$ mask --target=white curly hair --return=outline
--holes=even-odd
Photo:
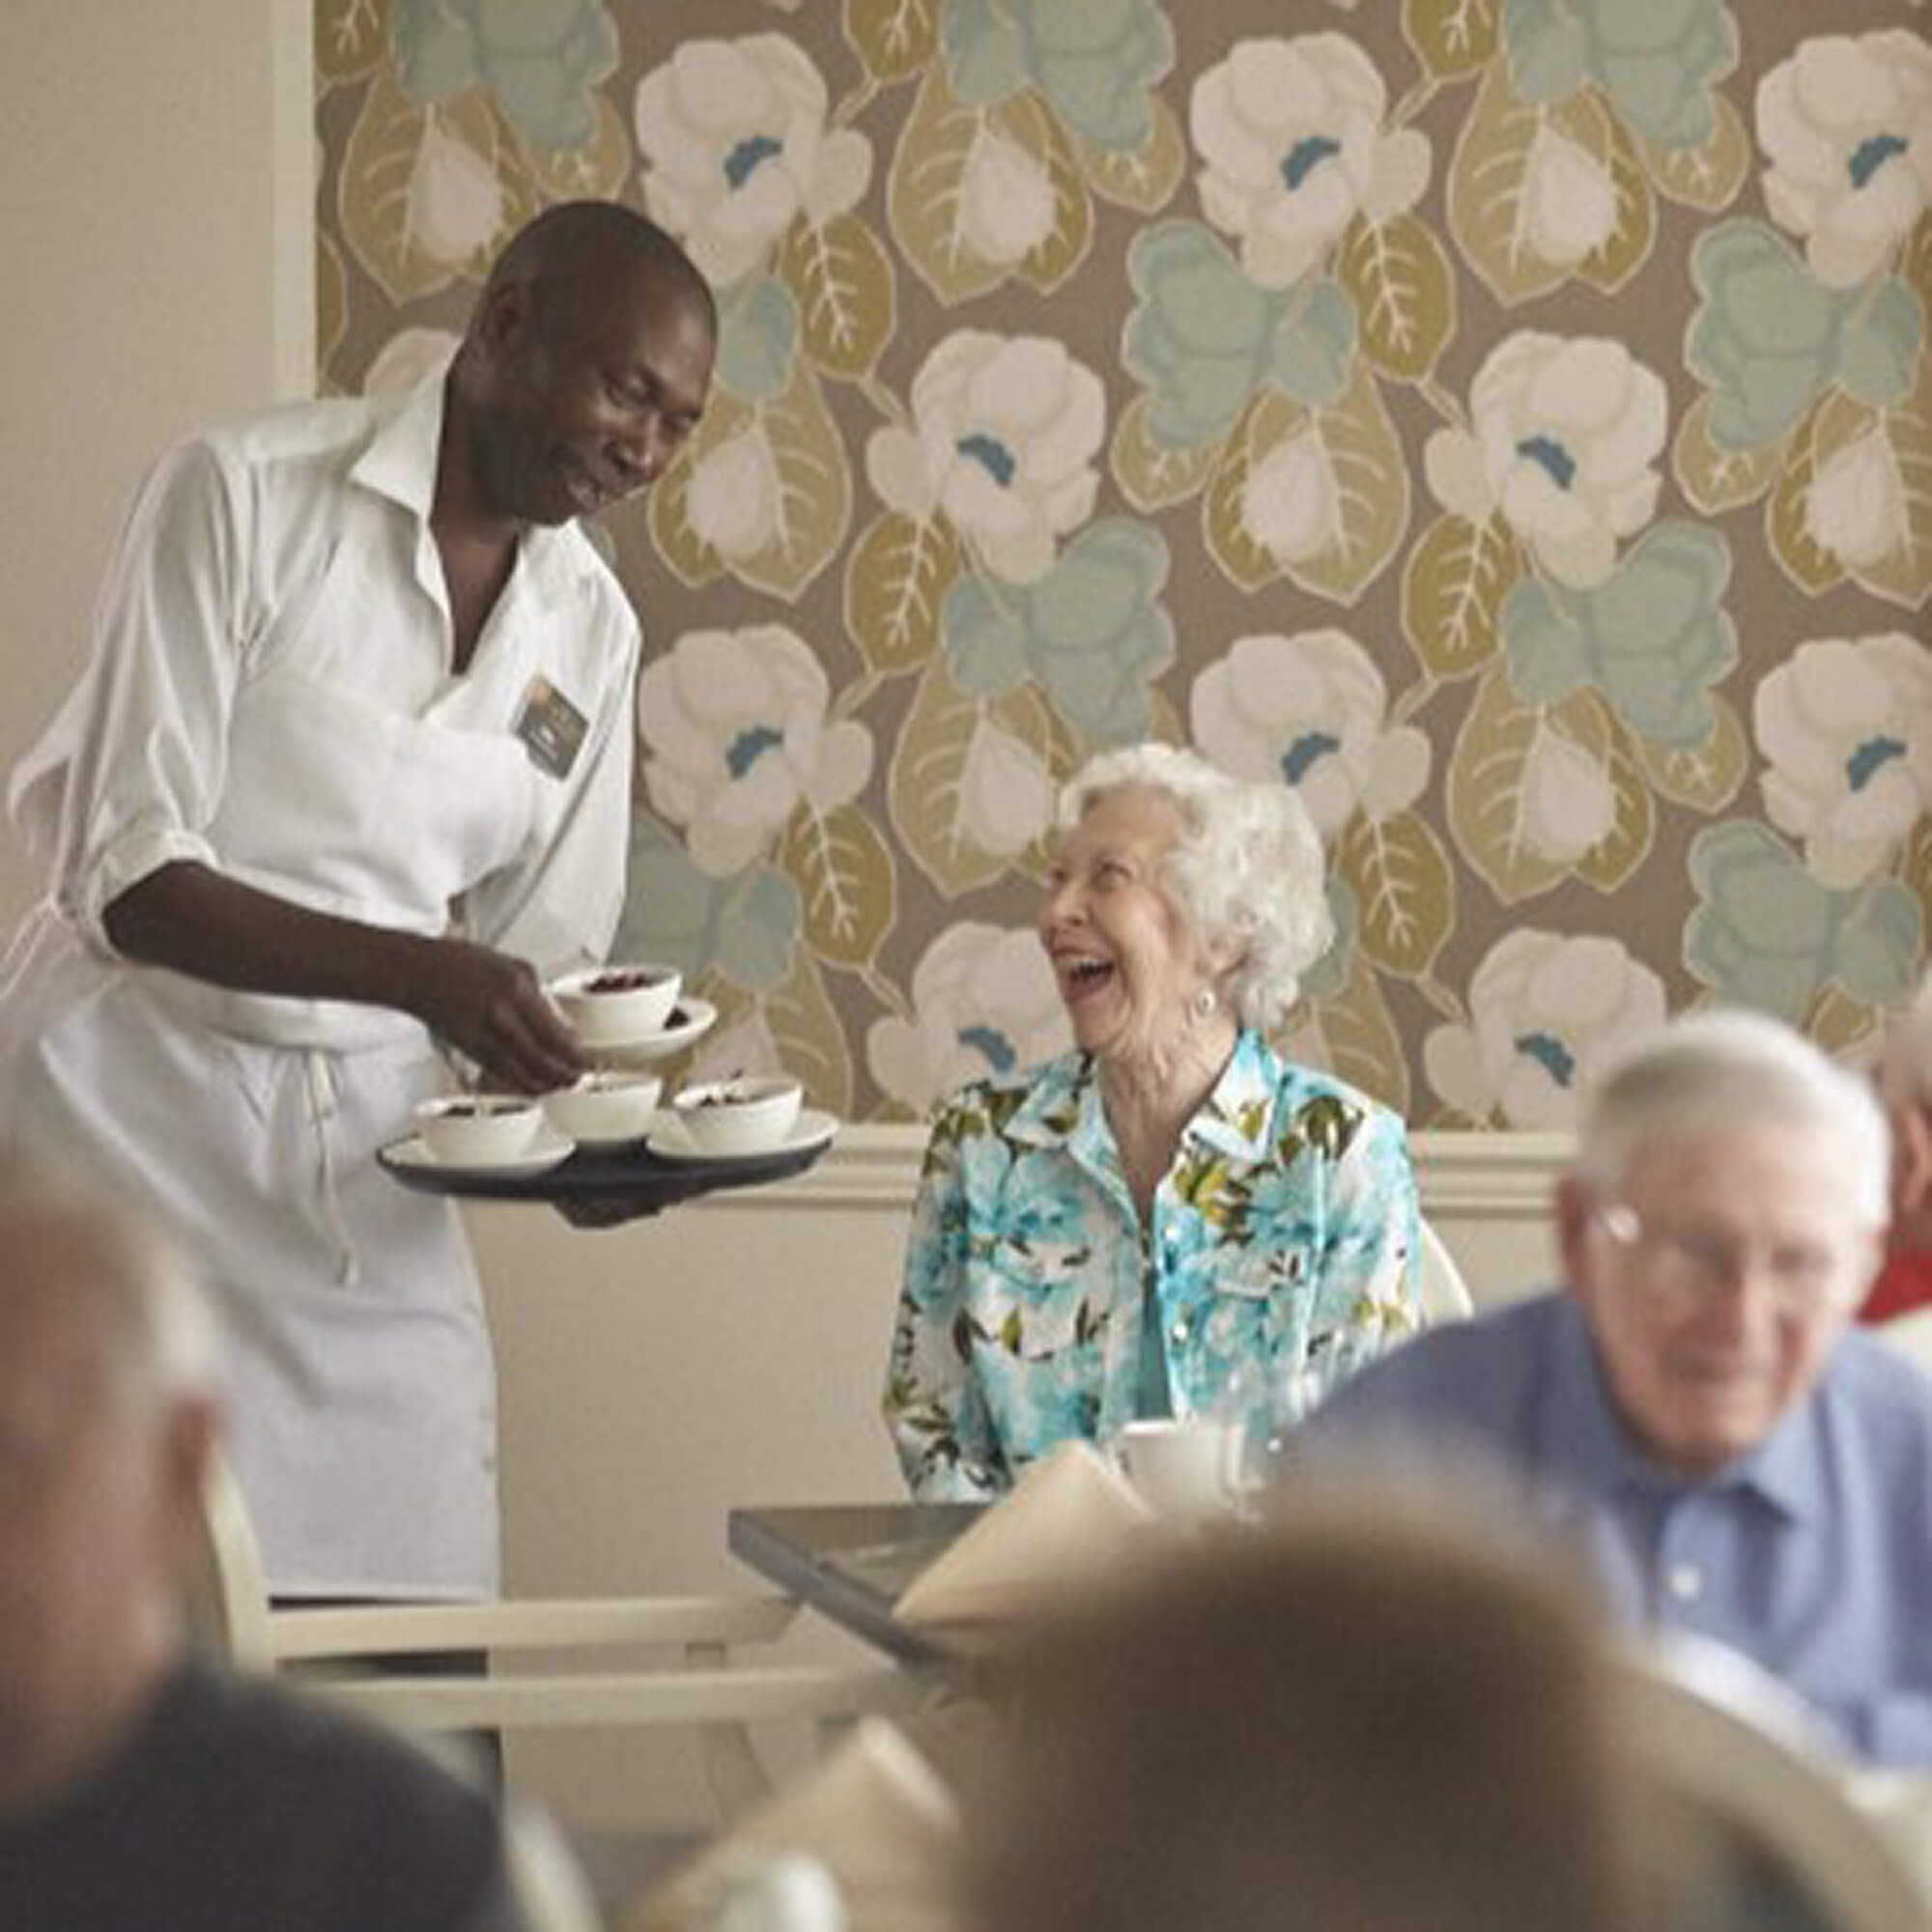
[[[1062,788],[1057,814],[1061,829],[1071,829],[1097,801],[1114,792],[1137,788],[1156,792],[1172,800],[1182,820],[1182,833],[1166,861],[1163,884],[1180,913],[1208,949],[1224,949],[1235,960],[1222,987],[1239,1023],[1266,1033],[1279,1026],[1298,996],[1301,977],[1325,952],[1335,935],[1325,897],[1323,854],[1311,817],[1292,785],[1236,779],[1187,750],[1151,742],[1099,753]]]

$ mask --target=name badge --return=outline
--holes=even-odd
[[[539,769],[558,781],[568,776],[587,733],[588,719],[544,676],[533,676],[525,693],[513,729]]]

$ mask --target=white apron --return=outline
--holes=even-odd
[[[410,1130],[413,1105],[443,1083],[427,1032],[407,1016],[368,1007],[234,994],[105,953],[50,903],[43,903],[16,940],[0,979],[7,1036],[0,1094],[29,1135],[62,1137],[157,1202],[208,1260],[228,1337],[232,1455],[278,1593],[470,1598],[497,1584],[494,1373],[475,1272],[457,1215],[446,1203],[404,1190],[375,1164],[376,1150]],[[450,900],[523,851],[538,811],[536,773],[515,737],[439,724],[462,684],[413,719],[304,674],[299,637],[287,642],[238,696],[213,847],[247,855],[230,873],[317,906],[420,931],[441,931]]]

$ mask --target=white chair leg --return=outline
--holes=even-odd
[[[770,1793],[774,1784],[755,1751],[747,1726],[741,1722],[709,1722],[697,1727],[698,1755],[714,1813],[720,1824],[727,1824]],[[686,1662],[694,1668],[724,1668],[728,1662],[728,1649],[724,1643],[695,1642],[683,1646]]]

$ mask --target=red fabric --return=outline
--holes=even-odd
[[[1866,1323],[1882,1322],[1932,1301],[1932,1252],[1894,1254],[1886,1263],[1860,1312],[1860,1321]]]

